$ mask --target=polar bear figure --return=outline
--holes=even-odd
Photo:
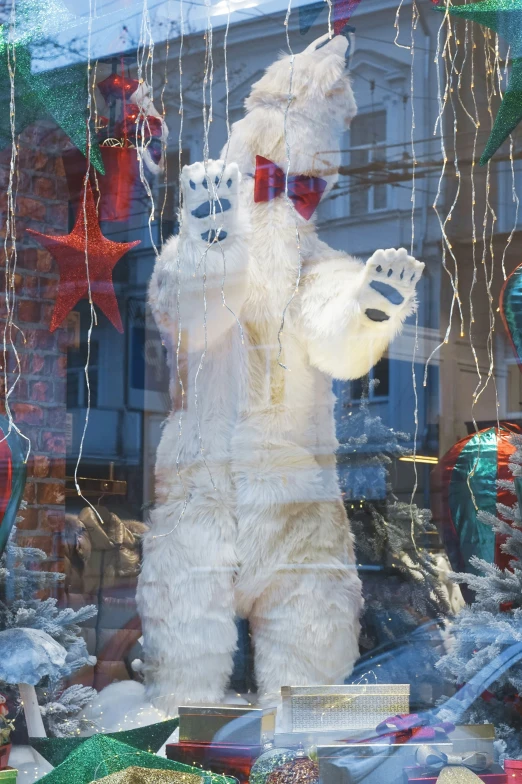
[[[156,463],[156,502],[144,547],[144,561],[138,589],[138,604],[143,624],[145,684],[153,703],[174,715],[180,704],[215,703],[222,700],[231,673],[237,642],[236,616],[249,618],[260,700],[275,701],[282,685],[343,683],[358,656],[359,618],[363,603],[349,524],[338,486],[332,379],[356,379],[370,371],[415,306],[415,288],[424,267],[404,250],[377,250],[366,263],[327,245],[318,238],[313,218],[302,217],[287,189],[265,202],[254,196],[256,156],[263,156],[289,174],[321,179],[325,195],[335,183],[340,162],[340,137],[357,111],[346,66],[346,38],[324,36],[299,54],[278,59],[252,88],[243,119],[234,124],[221,160],[191,164],[182,171],[181,233],[169,240],[156,263],[150,286],[150,304],[165,343],[171,370],[173,409],[164,426]]]

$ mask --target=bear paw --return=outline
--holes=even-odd
[[[237,221],[239,183],[241,178],[237,164],[233,163],[226,164],[221,160],[209,160],[205,163],[198,162],[184,167],[182,171],[181,180],[184,208],[184,227],[194,239],[205,242],[207,246],[223,242],[233,234]]]
[[[377,250],[365,265],[364,278],[361,294],[361,306],[362,310],[370,320],[378,322],[388,321],[398,311],[410,306],[418,282],[422,274],[425,265],[409,255],[405,248],[397,249]]]

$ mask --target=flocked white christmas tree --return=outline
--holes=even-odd
[[[47,557],[43,551],[32,547],[20,547],[15,544],[16,529],[14,529],[0,561],[0,630],[12,628],[32,628],[44,631],[66,649],[67,656],[59,677],[51,682],[47,679],[41,682],[37,691],[45,726],[49,734],[60,737],[75,734],[90,727],[90,722],[83,718],[83,709],[96,693],[94,689],[78,685],[65,688],[63,680],[85,665],[92,664],[94,660],[88,653],[79,624],[96,615],[95,605],[86,606],[76,611],[70,608],[60,608],[56,598],[38,599],[38,593],[47,590],[53,592],[63,579],[63,575],[39,568]],[[12,687],[0,681],[0,692],[14,696]]]
[[[519,502],[512,507],[497,503],[497,510],[503,519],[486,512],[479,512],[480,521],[492,527],[496,533],[506,537],[501,549],[511,557],[508,569],[502,569],[479,558],[473,556],[469,561],[478,573],[452,575],[456,582],[466,583],[475,594],[475,601],[459,613],[450,629],[450,652],[437,663],[438,670],[459,687],[464,686],[473,678],[480,680],[480,676],[494,660],[501,662],[504,654],[507,658],[518,642],[522,644],[522,529],[521,504],[522,496],[522,436],[514,435],[511,440],[516,449],[509,462],[513,480],[499,480],[500,487],[516,493]],[[499,666],[495,680],[487,685],[465,711],[460,711],[458,700],[451,700],[451,710],[444,710],[444,718],[458,722],[471,724],[490,723],[495,726],[498,738],[504,742],[504,754],[510,758],[522,758],[522,658],[510,656],[510,665],[505,671]]]

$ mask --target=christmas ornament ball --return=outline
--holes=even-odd
[[[271,748],[263,753],[255,762],[251,770],[249,780],[249,784],[267,784],[267,780],[272,772],[289,762],[297,759],[297,751],[286,748]]]
[[[307,757],[299,757],[285,763],[273,771],[268,777],[266,784],[316,784],[319,779],[319,770],[318,763]]]

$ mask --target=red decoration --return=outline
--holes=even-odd
[[[160,118],[153,115],[146,117],[137,105],[133,104],[129,104],[126,108],[125,114],[122,119],[115,124],[114,136],[117,138],[127,138],[134,144],[136,137],[136,126],[138,123],[138,141],[144,133],[145,140],[151,137],[161,137],[162,133],[162,122]]]
[[[13,769],[7,767],[11,750],[12,745],[10,743],[0,746],[0,770]]]
[[[522,784],[522,760],[504,759],[504,768],[507,779],[507,784]]]
[[[114,73],[97,84],[98,87],[104,99],[107,103],[112,99],[129,100],[139,87],[140,82],[136,79],[127,78],[118,74]]]
[[[362,0],[334,0],[333,5],[333,20],[334,34],[336,35],[341,34],[348,22],[351,16],[361,1]]]
[[[130,249],[141,242],[117,243],[109,240],[102,235],[99,225],[95,202],[90,185],[87,184],[85,214],[81,204],[78,211],[74,228],[69,235],[61,236],[47,235],[28,229],[27,231],[39,241],[55,258],[60,270],[60,284],[50,327],[51,333],[61,324],[67,315],[81,299],[88,297],[89,287],[87,276],[86,251],[87,255],[92,302],[96,304],[119,331],[124,332],[112,281],[112,271],[118,260]]]
[[[116,147],[100,146],[105,171],[105,175],[95,175],[91,167],[90,174],[90,184],[96,201],[100,221],[126,221],[130,218],[133,199],[138,193],[142,186],[139,176],[139,165],[136,150],[128,147]],[[86,166],[85,159],[73,148],[62,156],[71,200],[76,210],[83,201],[83,194]]]
[[[289,197],[293,203],[295,208],[305,220],[309,220],[317,207],[327,184],[323,178],[301,175],[289,175],[287,184]],[[254,201],[258,203],[270,201],[285,193],[286,176],[284,171],[273,162],[257,154],[254,184]]]
[[[248,784],[251,769],[253,764],[263,751],[262,746],[243,746],[232,744],[178,742],[166,745],[166,755],[168,759],[184,764],[200,767],[218,774],[233,776],[239,780],[240,784]]]
[[[346,31],[347,24],[351,16],[362,0],[333,0],[331,4],[333,25],[335,35],[344,34],[350,31],[349,27]],[[303,5],[299,9],[299,25],[302,36],[307,33],[315,22],[324,8],[323,3],[312,3]]]

